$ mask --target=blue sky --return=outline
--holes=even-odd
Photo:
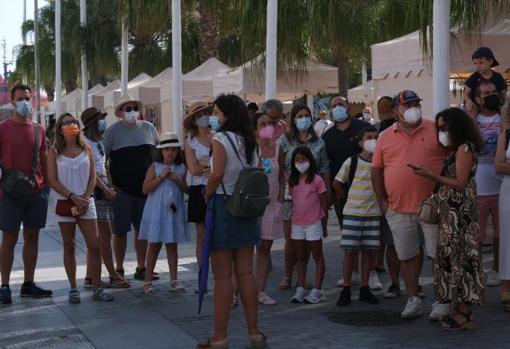
[[[21,25],[23,21],[23,4],[24,0],[0,0],[0,42],[6,39],[7,49],[7,60],[11,61],[15,59],[12,55],[13,47],[22,43],[21,30]],[[33,19],[34,9],[34,0],[26,0],[27,6],[27,19]],[[48,1],[42,0],[38,0],[38,4],[39,8],[46,5]],[[0,50],[0,64],[3,64],[3,50]],[[15,66],[10,66],[9,69],[13,70]]]

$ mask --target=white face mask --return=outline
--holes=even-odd
[[[137,111],[132,111],[128,112],[124,112],[125,120],[130,123],[135,123],[139,116],[139,112]]]
[[[208,115],[204,115],[196,119],[196,124],[198,128],[209,128],[209,117]]]
[[[408,109],[403,113],[404,122],[405,121],[408,123],[413,125],[417,123],[421,120],[422,115],[421,113],[421,109],[417,107],[412,107]]]
[[[376,146],[376,141],[375,139],[371,139],[364,142],[363,146],[364,150],[371,154],[373,154],[375,150]]]
[[[451,146],[451,141],[448,132],[444,131],[439,131],[438,136],[440,144],[441,144],[445,147],[447,147]]]
[[[370,113],[364,112],[363,115],[363,119],[366,121],[370,121],[372,118]]]
[[[310,163],[308,162],[305,162],[301,163],[295,163],[295,166],[298,171],[302,174],[306,172],[309,168],[310,167]]]

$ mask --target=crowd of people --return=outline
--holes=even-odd
[[[70,283],[69,303],[81,303],[76,277],[75,232],[77,225],[87,245],[87,269],[83,287],[93,289],[93,300],[111,302],[114,297],[103,289],[131,287],[124,270],[128,231],[133,231],[137,263],[133,278],[142,281],[146,296],[157,293],[155,266],[163,243],[167,252],[171,292],[185,292],[184,284],[178,279],[178,245],[189,241],[188,222],[196,225],[196,262],[201,265],[206,234],[210,234],[210,256],[214,280],[214,335],[198,344],[197,348],[222,348],[228,346],[227,328],[230,310],[242,302],[251,343],[262,348],[268,339],[258,330],[257,305],[274,306],[278,303],[266,290],[271,266],[271,250],[274,240],[285,239],[283,276],[278,289],[296,288],[290,302],[315,304],[326,301],[323,285],[326,266],[322,243],[327,236],[330,207],[338,219],[343,255],[343,274],[336,286],[343,288],[336,303],[340,308],[351,304],[352,287],[359,284],[359,301],[375,305],[382,300],[371,291],[383,288],[377,274],[386,264],[392,281],[383,297],[394,298],[401,296],[400,275],[404,282],[408,298],[401,315],[404,319],[422,316],[424,293],[419,281],[425,255],[433,259],[434,299],[430,319],[439,320],[445,330],[469,330],[475,328],[472,306],[484,303],[484,286],[501,286],[501,297],[505,310],[510,311],[510,215],[509,185],[510,181],[510,105],[498,74],[490,68],[498,63],[489,48],[481,48],[472,55],[478,71],[467,81],[466,110],[451,107],[436,114],[434,121],[421,115],[421,99],[414,91],[404,90],[393,97],[385,96],[377,100],[378,123],[366,107],[361,118],[352,117],[347,97],[332,96],[329,112],[321,112],[317,120],[307,106],[296,102],[287,117],[282,102],[273,98],[259,106],[234,95],[221,95],[212,103],[198,102],[191,105],[183,121],[183,141],[175,131],[160,136],[152,124],[141,119],[142,103],[125,95],[114,111],[118,121],[107,127],[104,113],[93,107],[84,110],[79,119],[66,112],[55,121],[54,139],[50,145],[41,126],[31,121],[30,87],[16,84],[10,93],[14,110],[11,118],[0,124],[0,155],[2,194],[0,201],[0,227],[2,231],[0,304],[12,304],[9,280],[21,223],[23,227],[24,280],[21,297],[49,297],[53,293],[34,284],[39,230],[45,227],[49,194],[57,201],[53,209],[62,234],[64,266]],[[263,199],[265,208],[259,216],[242,214],[232,201],[238,196],[240,179],[256,169],[265,174],[268,190]],[[486,240],[489,214],[492,220],[494,260],[486,279],[482,264],[482,244]],[[311,256],[315,265],[314,281],[308,285],[306,271]],[[110,276],[108,281],[101,280],[102,263]],[[432,215],[423,216],[424,205],[432,206]],[[215,224],[205,224],[209,209]]]

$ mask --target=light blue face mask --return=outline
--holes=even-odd
[[[312,123],[311,118],[309,117],[301,117],[303,118],[299,118],[295,119],[295,123],[297,128],[299,131],[303,131],[308,129],[311,127]]]
[[[347,108],[346,108],[342,106],[336,106],[332,111],[334,120],[339,123],[343,122],[348,119],[349,116],[347,112]]]
[[[27,117],[32,111],[32,106],[30,101],[22,100],[16,102],[16,112],[20,115],[24,117]]]
[[[101,133],[103,133],[107,127],[107,125],[106,120],[102,119],[101,119],[99,120],[98,121],[98,125],[97,123],[98,131]]]
[[[221,126],[219,122],[219,118],[216,116],[212,115],[210,116],[209,117],[209,124],[211,128],[213,131],[217,131],[220,127]]]

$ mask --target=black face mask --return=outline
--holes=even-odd
[[[486,95],[483,99],[483,105],[486,109],[491,110],[498,110],[498,109],[500,105],[500,99],[499,95],[495,94],[487,96]]]

